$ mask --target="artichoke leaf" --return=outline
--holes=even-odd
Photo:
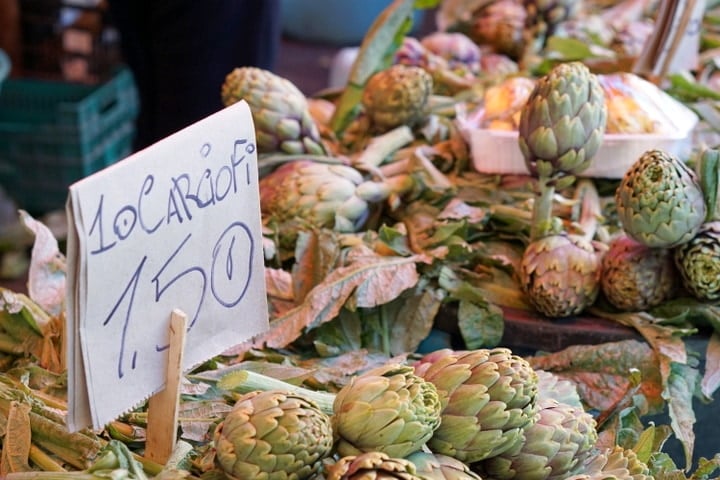
[[[701,383],[701,393],[709,400],[720,385],[720,334],[717,332],[713,332],[709,339],[705,357],[705,371]]]
[[[414,0],[394,0],[389,6],[384,9],[371,25],[362,42],[356,59],[351,69],[348,82],[339,99],[336,108],[330,121],[331,128],[336,134],[341,132],[349,125],[358,109],[366,82],[374,73],[390,65],[392,57],[406,35],[412,27],[414,6]]]
[[[337,317],[342,307],[348,304],[348,308],[372,307],[386,303],[397,297],[405,289],[414,287],[420,278],[415,263],[421,260],[420,256],[404,257],[383,257],[375,255],[366,257],[362,260],[335,269],[319,284],[309,291],[303,303],[270,322],[269,330],[257,336],[251,341],[238,346],[239,351],[265,347],[274,348],[284,348],[299,338],[306,331],[311,330]]]

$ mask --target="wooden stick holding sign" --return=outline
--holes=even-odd
[[[158,463],[165,464],[170,457],[176,445],[180,388],[180,383],[182,376],[182,365],[187,325],[187,317],[182,311],[175,309],[171,314],[169,330],[170,335],[167,368],[167,381],[164,389],[150,397],[148,404],[148,415],[145,457]]]

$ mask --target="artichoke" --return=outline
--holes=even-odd
[[[715,220],[703,224],[693,238],[688,242],[674,249],[674,260],[680,272],[683,286],[696,298],[705,301],[714,301],[720,299],[720,221]]]
[[[632,450],[623,448],[619,446],[615,446],[607,449],[595,455],[587,460],[580,471],[583,472],[566,477],[566,480],[653,480],[654,478],[650,473],[648,466],[638,458],[636,453]]]
[[[292,82],[269,71],[255,67],[240,67],[233,70],[227,75],[221,87],[221,99],[224,105],[228,106],[244,99],[249,105],[254,124],[258,149],[259,153],[281,152],[291,154],[300,154],[304,153],[320,155],[327,154],[321,139],[318,127],[310,113],[306,97]]]
[[[445,455],[420,451],[412,454],[405,458],[414,464],[417,470],[417,474],[425,480],[481,480],[480,476],[471,470],[469,466],[455,458]]]
[[[371,204],[387,199],[391,194],[401,194],[415,186],[412,178],[406,175],[390,177],[381,182],[365,181],[361,173],[354,168],[347,165],[316,162],[309,160],[298,160],[284,164],[261,179],[259,185],[261,211],[267,217],[282,223],[297,218],[301,218],[316,226],[331,228],[343,232],[354,232],[362,227],[368,216]]]
[[[518,130],[519,145],[529,171],[534,175],[546,178],[552,178],[562,174],[575,175],[580,173],[590,166],[593,157],[603,141],[607,118],[607,110],[603,91],[597,78],[585,65],[579,62],[559,63],[546,75],[539,79],[529,97],[526,105],[521,112]]]
[[[376,73],[369,78],[364,88],[361,103],[373,129],[381,133],[403,125],[413,127],[420,123],[426,116],[425,109],[429,98],[433,90],[433,78],[424,68],[410,65],[396,64]]]
[[[706,208],[702,190],[698,182],[697,175],[675,156],[665,151],[655,149],[644,152],[626,172],[616,190],[615,195],[616,208],[619,220],[628,236],[650,247],[674,247],[690,241],[696,234],[705,218]]]
[[[577,17],[581,7],[581,2],[577,0],[524,0],[524,4],[526,8],[527,14],[526,26],[527,30],[526,37],[533,39],[535,43],[534,47],[536,51],[540,51],[545,45],[546,40],[555,33],[559,25],[564,22],[573,20]]]
[[[335,463],[325,466],[325,480],[390,480],[394,479],[403,480],[424,480],[424,477],[417,476],[415,465],[408,460],[401,458],[393,458],[382,452],[368,452],[341,458]]]
[[[519,273],[521,285],[531,304],[541,313],[548,317],[557,318],[578,314],[595,302],[600,290],[600,281],[602,256],[596,249],[593,243],[578,235],[562,233],[543,237],[528,244],[521,260]]]
[[[330,418],[318,408],[314,402],[297,394],[274,390],[261,392],[257,391],[246,394],[239,398],[233,408],[214,431],[214,445],[216,452],[216,461],[221,470],[231,479],[269,479],[274,478],[305,479],[319,471],[323,459],[331,454],[333,439]]]
[[[535,419],[536,411],[537,375],[526,361],[505,348],[494,348],[463,351],[445,349],[427,354],[414,365],[416,373],[435,385],[441,397],[443,406],[440,425],[428,443],[430,450],[435,453],[451,456],[467,463],[472,463],[497,455],[514,447],[522,440],[522,433]]]
[[[472,12],[472,16],[467,34],[472,40],[481,46],[489,47],[494,52],[504,54],[514,59],[519,59],[523,54],[525,42],[524,37],[524,32],[527,13],[525,8],[520,0],[495,0],[488,2],[483,2],[481,7]]]
[[[643,311],[658,305],[671,297],[679,285],[677,271],[673,259],[673,253],[671,249],[661,248],[651,248],[634,240],[624,233],[620,234],[611,240],[602,260],[601,290],[608,301],[617,308],[624,311]]]
[[[481,51],[479,46],[463,33],[438,31],[424,37],[420,41],[421,45],[433,53],[443,58],[447,61],[450,68],[457,68],[466,69],[477,74],[480,67]]]
[[[430,382],[415,374],[412,365],[389,364],[368,371],[356,376],[337,393],[333,406],[332,424],[335,436],[335,446],[338,453],[343,456],[357,455],[363,452],[382,452],[392,457],[401,458],[421,449],[426,443],[440,424],[441,403],[435,386]]]
[[[546,399],[541,402],[537,421],[525,429],[523,436],[523,442],[497,456],[484,460],[478,467],[484,476],[498,480],[558,480],[563,479],[586,460],[598,438],[595,419],[580,407],[568,405],[552,399]]]

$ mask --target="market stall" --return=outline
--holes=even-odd
[[[35,238],[26,294],[2,289],[0,415],[4,421],[0,474],[12,480],[70,478],[272,478],[323,479],[395,478],[572,479],[716,478],[720,460],[713,423],[720,372],[720,266],[718,110],[715,69],[718,6],[712,2],[590,1],[581,2],[463,1],[425,2],[394,0],[380,13],[362,40],[344,86],[305,96],[291,81],[265,69],[237,66],[218,87],[225,109],[69,187],[67,249],[61,248],[48,228],[25,212],[20,219]],[[434,8],[438,30],[422,37],[411,36],[419,8]]]

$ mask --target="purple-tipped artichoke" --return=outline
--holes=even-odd
[[[556,234],[543,237],[530,243],[525,249],[520,266],[520,283],[530,302],[540,313],[552,318],[558,318],[578,314],[595,302],[599,293],[602,255],[597,251],[593,243],[578,235],[568,234]]]
[[[581,468],[578,473],[569,476],[564,480],[653,480],[654,478],[646,464],[639,459],[636,453],[632,450],[623,448],[619,446],[608,448],[589,458]]]
[[[335,463],[325,466],[325,480],[398,480],[428,480],[416,474],[416,466],[408,460],[401,458],[393,458],[384,453],[375,451],[342,457]]]
[[[522,433],[535,419],[536,413],[537,375],[526,361],[505,348],[495,348],[465,351],[441,350],[425,355],[414,365],[417,374],[435,385],[441,397],[443,406],[440,425],[428,443],[428,447],[435,453],[451,456],[467,463],[473,463],[499,454],[512,448],[522,441]]]
[[[382,133],[403,125],[412,127],[418,125],[426,116],[426,104],[433,91],[433,78],[424,68],[400,64],[395,64],[372,75],[365,85],[362,98],[362,105],[373,129]]]
[[[612,239],[602,261],[602,267],[601,288],[608,301],[617,308],[624,311],[643,311],[658,305],[671,297],[679,286],[678,273],[673,260],[673,253],[671,249],[661,248],[651,248],[621,233],[620,235]]]
[[[441,402],[435,386],[430,382],[415,374],[411,365],[390,364],[373,369],[356,376],[337,393],[334,403],[332,421],[335,438],[335,447],[338,453],[344,456],[357,455],[363,452],[382,452],[392,457],[404,457],[422,448],[431,437],[440,423]]]
[[[552,178],[561,175],[577,175],[589,167],[593,158],[603,141],[607,118],[607,112],[604,93],[596,76],[581,62],[559,63],[546,75],[538,81],[521,113],[518,130],[519,146],[529,171],[534,175],[546,178]]]
[[[221,99],[224,105],[228,106],[244,99],[249,105],[254,123],[259,153],[281,152],[291,154],[300,154],[304,153],[324,155],[326,151],[321,139],[318,127],[310,113],[306,97],[292,82],[269,71],[255,67],[239,67],[231,71],[226,77],[221,87]]]
[[[417,474],[425,480],[482,480],[480,476],[471,470],[468,465],[453,457],[445,455],[421,451],[412,454],[405,458],[414,464],[417,470]]]
[[[650,247],[674,247],[690,241],[698,231],[706,216],[706,205],[696,173],[675,156],[665,151],[655,149],[647,151],[640,156],[624,175],[615,193],[616,207],[619,219],[625,232],[634,239]]]
[[[500,480],[521,479],[544,480],[561,480],[585,461],[598,439],[595,419],[580,407],[564,404],[552,399],[541,402],[537,420],[525,430],[523,436],[524,440],[514,448],[480,463],[479,468],[484,477]]]
[[[371,204],[383,201],[393,194],[401,195],[414,186],[412,178],[408,175],[397,175],[378,182],[369,180],[365,181],[361,173],[351,166],[318,162],[307,160],[298,160],[284,164],[261,179],[259,185],[261,210],[264,215],[279,222],[300,218],[316,226],[330,228],[343,232],[354,232],[361,228],[368,216]]]
[[[214,437],[217,465],[231,479],[243,480],[248,479],[295,478],[299,480],[309,478],[320,470],[323,459],[330,455],[333,444],[333,438],[330,418],[312,401],[297,394],[272,390],[262,392],[256,391],[243,395],[215,430]]]
[[[693,238],[688,242],[674,249],[674,258],[677,266],[680,271],[683,285],[694,297],[704,301],[714,301],[720,299],[720,221],[715,220],[703,224]]]

